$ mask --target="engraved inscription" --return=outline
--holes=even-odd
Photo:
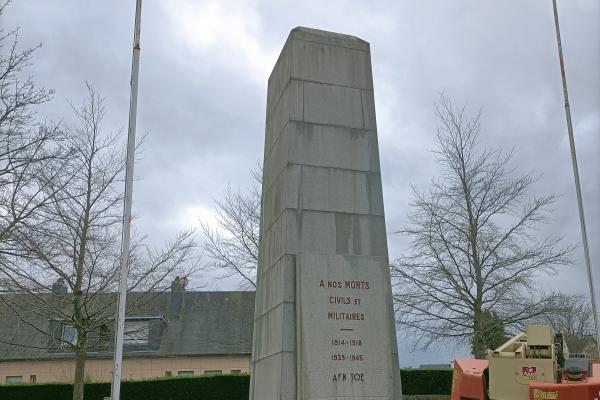
[[[361,337],[359,327],[355,324],[364,324],[368,319],[368,312],[361,309],[361,294],[370,291],[372,287],[372,282],[365,280],[341,280],[321,279],[319,283],[319,289],[325,291],[327,296],[322,297],[327,299],[327,303],[324,308],[327,321],[335,322],[340,333],[339,337],[329,337],[330,359],[342,368],[352,366],[352,371],[335,371],[332,376],[331,383],[361,383],[366,381],[366,372],[360,370],[365,360],[365,356],[362,352],[363,344],[366,338]]]

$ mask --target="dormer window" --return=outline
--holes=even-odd
[[[63,342],[68,343],[72,345],[76,345],[77,343],[77,330],[72,326],[67,325],[63,325],[62,330],[62,338]]]
[[[124,343],[126,345],[135,345],[148,344],[149,330],[149,320],[125,320]]]

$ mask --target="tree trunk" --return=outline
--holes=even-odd
[[[73,400],[84,400],[84,391],[85,369],[86,356],[87,350],[87,333],[83,332],[82,334],[78,331],[77,345],[75,351],[75,370],[73,390]]]
[[[487,355],[486,341],[484,329],[484,324],[482,312],[480,310],[476,310],[475,313],[473,325],[472,350],[472,355],[477,359],[485,359]]]
[[[480,329],[473,334],[472,353],[475,359],[486,359],[487,351],[483,334]]]

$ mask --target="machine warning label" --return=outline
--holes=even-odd
[[[536,380],[537,374],[537,369],[534,365],[533,367],[522,367],[522,379],[527,381]]]
[[[533,399],[536,400],[558,400],[559,398],[559,394],[558,390],[554,391],[546,391],[538,389],[534,389],[533,392]]]

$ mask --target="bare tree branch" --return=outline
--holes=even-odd
[[[74,400],[82,400],[86,355],[93,346],[89,335],[105,326],[113,326],[117,297],[109,293],[117,290],[119,275],[123,188],[125,168],[125,151],[120,133],[107,133],[102,124],[105,113],[104,100],[91,85],[86,83],[88,98],[79,106],[72,106],[76,123],[65,128],[61,141],[53,142],[58,151],[64,156],[61,163],[44,164],[44,169],[37,172],[37,176],[45,185],[33,187],[46,201],[38,205],[35,212],[13,229],[7,247],[13,256],[5,257],[0,272],[0,277],[8,282],[16,296],[0,296],[5,305],[30,328],[48,335],[59,345],[69,347],[75,355]],[[198,270],[194,231],[183,231],[159,249],[148,246],[140,238],[134,238],[129,260],[128,290],[140,292],[127,305],[127,312],[131,313],[153,300],[158,295],[168,289],[175,276],[188,276]],[[31,316],[37,316],[36,321],[56,320],[62,327],[70,327],[76,331],[76,341],[67,341],[47,326],[39,326],[32,322]],[[64,294],[56,294],[52,289],[57,276],[67,287]],[[25,183],[26,188],[30,190],[31,184]]]
[[[259,168],[252,171],[254,184],[249,192],[233,191],[230,187],[225,191],[223,199],[216,202],[216,211],[217,217],[216,226],[212,226],[205,221],[201,221],[201,227],[205,237],[204,250],[209,260],[204,266],[210,270],[215,270],[219,272],[219,278],[236,277],[240,279],[240,288],[256,288],[256,271],[258,263],[258,252],[259,246],[261,198],[260,187],[262,180],[262,170]]]
[[[412,210],[408,217],[409,227],[399,232],[412,239],[410,249],[392,265],[398,322],[414,334],[416,347],[427,347],[435,343],[448,342],[470,344],[474,356],[481,358],[501,335],[499,325],[510,331],[519,330],[527,323],[557,310],[563,296],[553,293],[545,294],[534,288],[539,273],[553,273],[556,266],[570,264],[573,247],[561,247],[561,237],[537,238],[535,230],[539,225],[548,222],[556,196],[527,197],[527,191],[538,178],[531,174],[518,175],[510,166],[512,153],[482,148],[479,143],[481,111],[468,117],[465,106],[455,107],[447,95],[441,94],[434,113],[440,122],[434,154],[437,162],[446,169],[440,178],[432,181],[430,192],[422,193],[413,187]]]

